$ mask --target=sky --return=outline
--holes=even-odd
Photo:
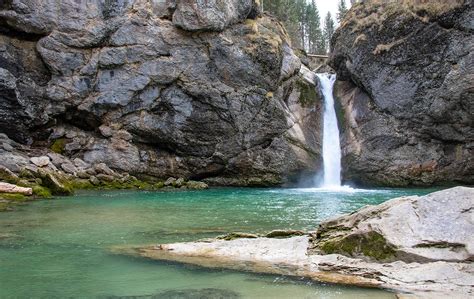
[[[322,21],[325,18],[328,12],[329,11],[337,23],[336,16],[338,10],[338,6],[339,0],[316,0],[317,7],[318,7],[321,19]],[[350,5],[350,1],[346,0],[347,7],[351,6]]]

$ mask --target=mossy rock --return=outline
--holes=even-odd
[[[234,233],[229,233],[229,234],[217,237],[216,239],[221,240],[230,241],[238,239],[251,239],[258,238],[259,236],[259,235],[248,233],[236,232],[232,232]]]
[[[206,183],[202,182],[194,181],[189,181],[186,183],[186,187],[190,189],[197,190],[201,190],[208,189],[209,187]]]
[[[300,92],[299,103],[304,107],[309,107],[315,104],[316,102],[321,100],[317,91],[315,87],[310,84],[307,83],[302,80],[297,80],[296,83]]]
[[[41,186],[37,185],[32,187],[33,191],[33,194],[38,197],[43,198],[51,198],[52,196],[52,192],[48,188]]]
[[[11,205],[10,203],[4,202],[0,202],[0,212],[10,211],[12,210]]]
[[[53,142],[50,148],[51,150],[52,151],[59,154],[63,154],[65,151],[65,147],[67,143],[67,140],[63,138],[59,139],[58,139]]]
[[[386,241],[386,239],[380,234],[376,232],[370,232],[363,235],[359,234],[333,238],[323,242],[318,246],[321,250],[323,252],[327,254],[338,254],[347,255],[353,257],[357,257],[362,255],[366,257],[372,258],[378,261],[389,261],[395,257],[396,251],[394,247]]]
[[[65,179],[61,179],[56,176],[56,175],[49,171],[40,170],[39,174],[41,177],[44,186],[51,190],[52,194],[55,195],[72,195],[74,191],[74,189],[71,182],[69,182]]]
[[[0,166],[0,180],[8,183],[15,184],[18,182],[19,178],[17,175],[12,172],[7,168],[2,166]]]
[[[70,184],[73,189],[83,190],[87,190],[97,188],[87,179],[75,179],[71,181]]]
[[[21,194],[11,193],[4,193],[0,194],[0,200],[4,200],[16,202],[24,202],[29,200],[27,196]]]

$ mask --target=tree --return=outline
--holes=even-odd
[[[335,29],[335,25],[334,21],[330,12],[329,11],[325,19],[324,26],[324,37],[326,41],[326,48],[330,50],[328,51],[331,51],[330,45],[332,37],[334,33]]]
[[[348,10],[347,6],[346,5],[346,1],[344,0],[340,0],[338,7],[338,11],[337,18],[338,22],[341,23]]]
[[[325,54],[325,49],[321,49],[321,43],[324,39],[322,31],[320,26],[321,24],[320,20],[319,11],[314,0],[307,5],[307,30],[308,40],[307,51],[311,53]]]
[[[283,22],[294,47],[298,47],[304,49],[309,52],[325,54],[326,52],[326,47],[321,45],[326,43],[321,27],[320,16],[315,1],[299,0],[272,0],[270,1],[265,1],[264,10],[276,16],[279,20]]]

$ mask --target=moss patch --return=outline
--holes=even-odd
[[[381,234],[374,232],[370,232],[365,235],[351,235],[344,237],[331,239],[322,243],[319,247],[325,254],[339,254],[348,255],[354,257],[362,255],[372,258],[379,261],[387,261],[393,258],[396,252],[393,246],[389,244]]]
[[[65,150],[65,147],[67,143],[66,139],[62,138],[60,139],[58,139],[53,142],[50,148],[53,152],[60,154],[63,154]]]
[[[296,82],[299,90],[300,92],[299,103],[304,107],[309,107],[315,104],[317,100],[320,100],[317,92],[315,88],[309,84],[306,83],[301,80],[297,80]]]
[[[52,197],[51,189],[50,191],[48,188],[36,185],[38,186],[32,186],[33,192],[33,194],[38,197],[43,198],[48,198]]]
[[[19,202],[24,202],[28,200],[28,197],[21,194],[0,194],[0,199],[5,200]]]

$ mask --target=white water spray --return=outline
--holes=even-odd
[[[334,104],[333,91],[333,87],[336,80],[336,75],[328,74],[317,74],[321,85],[321,90],[323,94],[325,103],[324,112],[323,143],[324,180],[323,181],[322,187],[326,189],[337,189],[341,187],[341,153],[338,124]]]

